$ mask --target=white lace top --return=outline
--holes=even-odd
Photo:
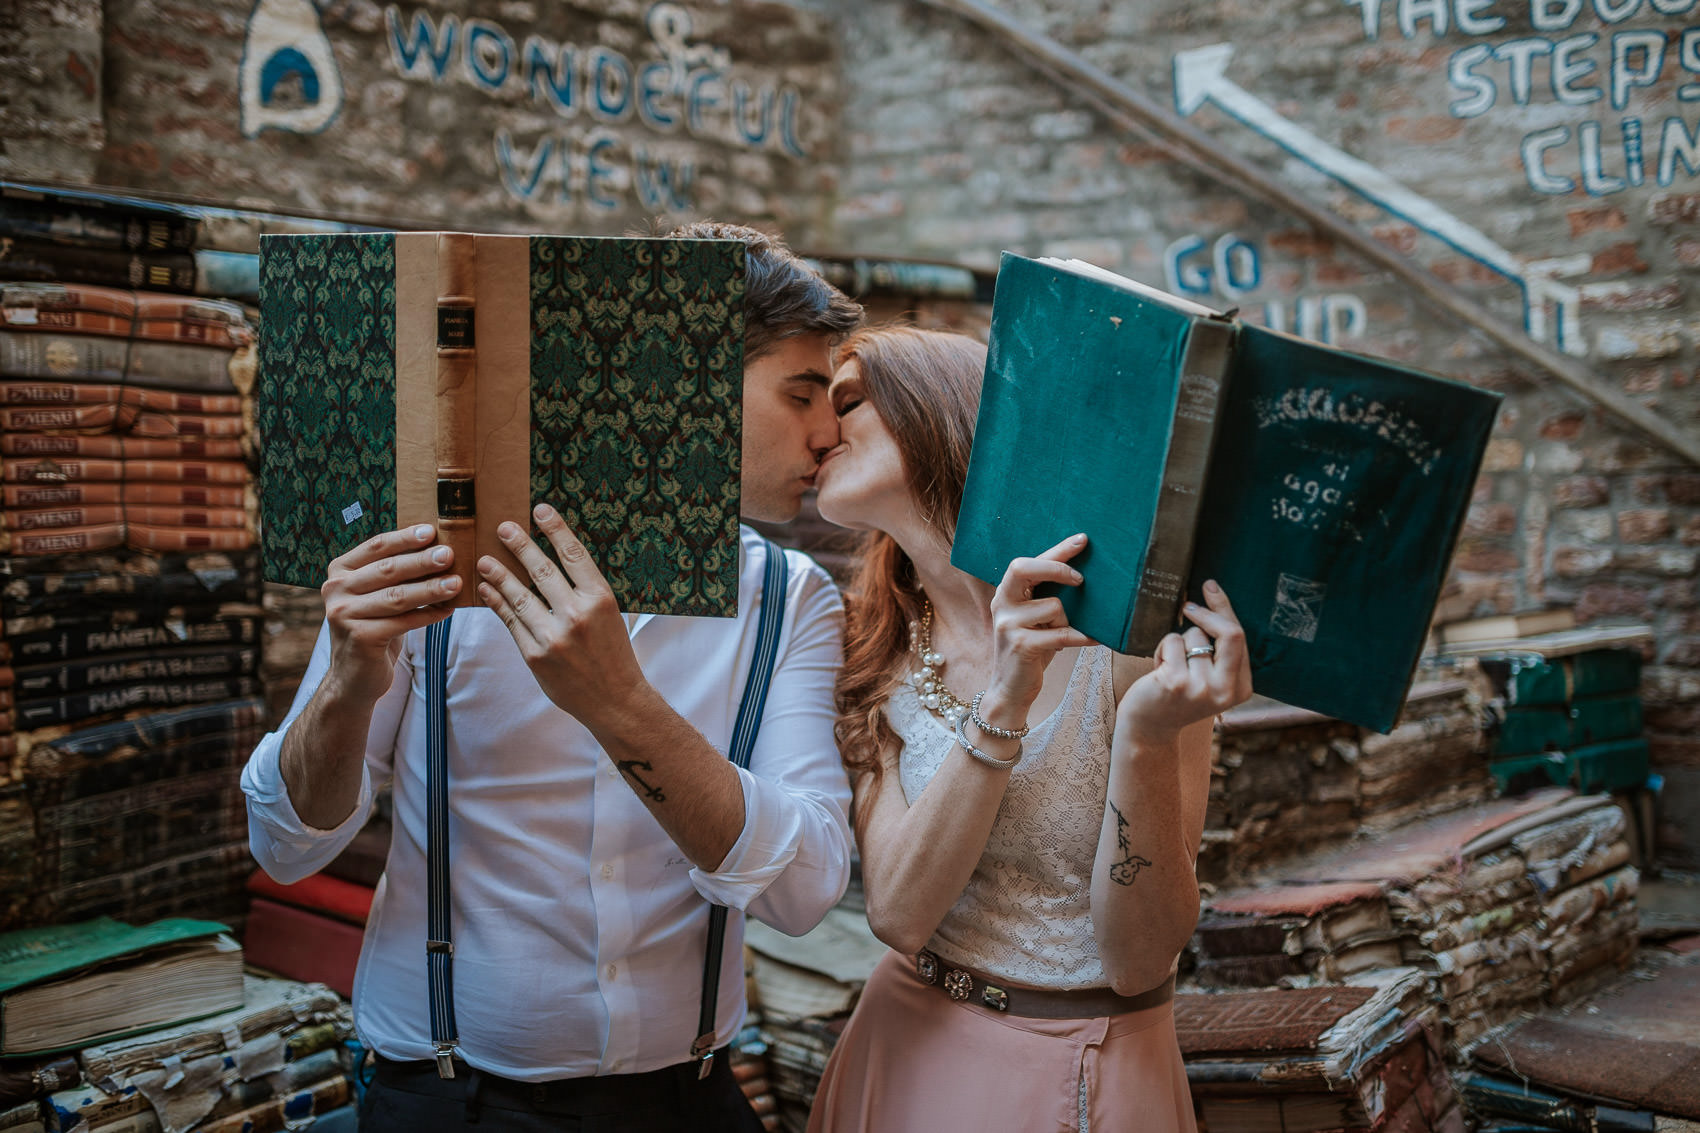
[[[1090,915],[1091,876],[1104,812],[1115,707],[1110,649],[1096,645],[1080,651],[1060,705],[1025,738],[1023,759],[1013,772],[986,847],[966,888],[947,914],[927,947],[943,959],[1016,984],[1060,990],[1106,986]],[[921,705],[914,687],[902,683],[886,703],[887,717],[904,744],[900,759],[900,784],[910,805],[923,793],[956,741],[944,721]]]

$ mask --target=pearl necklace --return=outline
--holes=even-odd
[[[933,610],[930,599],[923,598],[923,613],[920,622],[911,624],[914,643],[913,647],[922,667],[909,675],[907,681],[916,688],[921,703],[952,725],[969,713],[969,706],[946,687],[940,673],[947,663],[944,655],[933,649],[931,635]]]

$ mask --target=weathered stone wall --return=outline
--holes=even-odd
[[[1700,435],[1695,273],[1700,266],[1700,10],[1692,0],[1154,0],[1144,3],[1001,0],[994,6],[1202,128],[1215,142],[1393,247],[1503,320],[1580,359],[1594,374],[1692,435]],[[1573,601],[1584,619],[1643,619],[1658,631],[1645,686],[1656,765],[1665,777],[1665,850],[1673,860],[1700,865],[1700,471],[1519,359],[1417,302],[1400,282],[1253,197],[1182,166],[1158,144],[1114,126],[1087,101],[961,17],[917,2],[846,6],[846,162],[835,220],[839,243],[865,254],[902,253],[994,266],[999,251],[1079,257],[1304,335],[1434,368],[1508,394],[1454,570],[1481,613]]]

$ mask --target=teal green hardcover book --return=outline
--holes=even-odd
[[[1383,360],[1342,351],[1258,327],[1082,263],[1032,260],[1005,253],[997,283],[982,404],[952,561],[965,571],[995,583],[1012,558],[1036,553],[1081,530],[1092,540],[1077,563],[1086,581],[1060,592],[1070,622],[1096,640],[1125,652],[1150,653],[1164,634],[1180,627],[1180,606],[1210,578],[1224,585],[1246,630],[1255,689],[1263,695],[1381,731],[1392,730],[1403,704],[1498,409],[1498,395]]]
[[[331,561],[377,533],[421,522],[436,524],[464,582],[456,605],[476,605],[476,558],[487,553],[520,570],[494,532],[504,519],[529,525],[533,503],[552,503],[587,547],[626,611],[705,616],[736,614],[745,248],[741,241],[411,232],[262,236],[260,255],[260,327],[256,422],[260,443],[261,558],[267,580],[318,587]]]

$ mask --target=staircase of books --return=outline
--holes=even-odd
[[[0,1130],[152,1131],[285,1129],[319,1116],[317,1128],[353,1128],[352,1022],[345,999],[325,984],[273,978],[243,964],[251,872],[239,771],[267,723],[264,595],[255,545],[252,410],[257,270],[254,222],[93,194],[0,184],[0,823]]]
[[[1651,842],[1646,748],[1628,737],[1574,736],[1538,756],[1553,771],[1528,776],[1528,753],[1499,750],[1519,698],[1526,710],[1539,679],[1574,694],[1578,672],[1614,673],[1598,697],[1634,697],[1645,629],[1597,631],[1543,657],[1536,639],[1478,660],[1456,654],[1425,670],[1396,729],[1385,735],[1270,702],[1254,702],[1227,715],[1220,727],[1199,873],[1205,897],[1197,932],[1182,960],[1176,1018],[1201,1127],[1211,1132],[1328,1130],[1700,1130],[1700,890],[1691,890],[1685,913],[1642,935],[1637,900]],[[752,967],[783,1128],[800,1128],[815,1081],[860,983],[882,950],[857,917],[855,892],[826,926],[798,942],[752,929]],[[1616,743],[1618,754],[1576,761],[1574,750]]]

